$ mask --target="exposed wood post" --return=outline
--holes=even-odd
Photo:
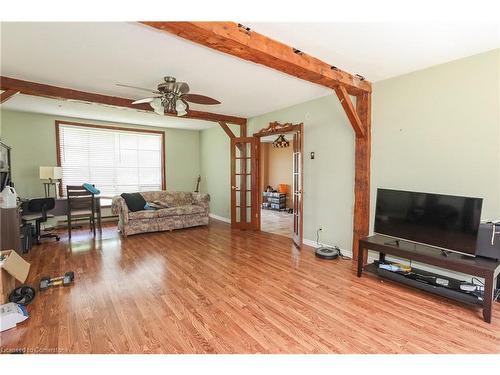
[[[0,104],[6,102],[7,100],[11,98],[15,95],[19,93],[19,91],[17,90],[6,90],[0,94]]]
[[[247,126],[246,121],[245,123],[240,125],[240,137],[246,137],[247,135]]]
[[[225,122],[220,121],[218,122],[221,127],[230,138],[235,138],[235,136],[231,129],[229,127]]]
[[[357,136],[364,137],[364,125],[361,120],[353,104],[349,95],[344,87],[340,86],[334,89],[340,102],[345,111],[350,122]]]
[[[371,93],[366,93],[357,96],[356,105],[356,110],[364,127],[364,137],[356,134],[355,147],[355,197],[354,208],[353,231],[353,260],[358,259],[358,242],[360,238],[368,235],[369,231],[370,205],[370,171],[371,149]]]

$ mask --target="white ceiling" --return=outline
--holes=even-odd
[[[323,87],[297,79],[270,69],[223,54],[176,37],[136,23],[2,23],[1,38],[1,73],[6,76],[97,93],[136,99],[149,95],[138,90],[119,87],[114,84],[119,83],[149,88],[154,88],[167,75],[175,76],[178,80],[188,82],[192,92],[210,96],[220,100],[222,104],[214,106],[191,105],[195,109],[244,117],[258,115],[328,94],[330,91]]]
[[[379,22],[355,23],[250,23],[243,24],[260,33],[294,47],[352,74],[360,74],[373,82],[382,80],[494,49],[500,48],[500,24],[466,22],[459,24],[441,23],[383,23]]]
[[[191,92],[211,96],[221,101],[221,105],[211,106],[192,105],[193,109],[244,117],[251,117],[330,94],[331,90],[286,75],[271,69],[226,55],[136,23],[85,22],[69,23],[3,23],[1,25],[1,75],[32,81],[103,94],[137,99],[148,95],[139,90],[116,87],[116,83],[154,88],[164,75],[172,75],[190,84]],[[244,23],[256,31],[295,47],[351,73],[360,73],[373,82],[500,47],[498,25],[484,24],[449,25],[445,24],[361,23]],[[18,95],[2,105],[2,108],[118,122],[136,123],[157,126],[199,129],[211,126],[209,122],[184,119],[178,120],[133,110]]]

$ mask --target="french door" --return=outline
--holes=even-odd
[[[260,222],[260,213],[258,205],[258,160],[260,141],[257,137],[239,137],[231,139],[231,227],[241,229],[258,229]]]
[[[292,235],[294,246],[301,248],[303,238],[302,227],[303,229],[302,222],[303,219],[302,214],[303,210],[302,191],[303,187],[302,186],[303,181],[302,178],[302,172],[303,163],[302,165],[303,134],[300,130],[293,135],[293,185],[292,189],[293,195],[293,237]]]

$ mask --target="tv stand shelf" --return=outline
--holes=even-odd
[[[465,292],[443,286],[438,286],[409,278],[399,273],[381,269],[378,268],[377,264],[371,263],[364,267],[364,271],[367,272],[373,273],[383,278],[387,279],[438,295],[473,305],[482,305],[483,304],[482,300],[475,296]],[[416,269],[412,267],[412,271],[419,274],[436,277],[444,277],[440,275]],[[452,285],[457,285],[460,281],[451,279],[450,283]],[[450,280],[447,276],[446,279]]]
[[[357,275],[361,277],[363,270],[397,282],[465,303],[483,306],[483,319],[490,324],[493,304],[499,293],[495,289],[500,289],[500,261],[484,258],[467,256],[452,252],[445,255],[438,249],[401,240],[396,242],[387,237],[379,235],[359,239],[358,271]],[[401,274],[379,269],[377,265],[373,263],[365,265],[364,261],[368,250],[379,251],[379,262],[385,262],[385,256],[389,255],[430,265],[453,271],[477,276],[485,279],[483,300],[462,291],[426,283],[408,278]],[[450,280],[450,286],[459,283],[458,280],[421,270],[414,270],[416,273],[441,277]]]

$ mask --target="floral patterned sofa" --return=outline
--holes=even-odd
[[[148,202],[160,201],[168,204],[168,208],[164,208],[155,210],[147,210],[130,212],[125,201],[121,196],[114,196],[112,202],[112,213],[119,216],[118,228],[122,235],[126,236],[139,233],[163,231],[203,225],[208,225],[209,221],[209,202],[210,198],[208,194],[199,193],[183,192],[153,191],[140,193],[144,198]]]

